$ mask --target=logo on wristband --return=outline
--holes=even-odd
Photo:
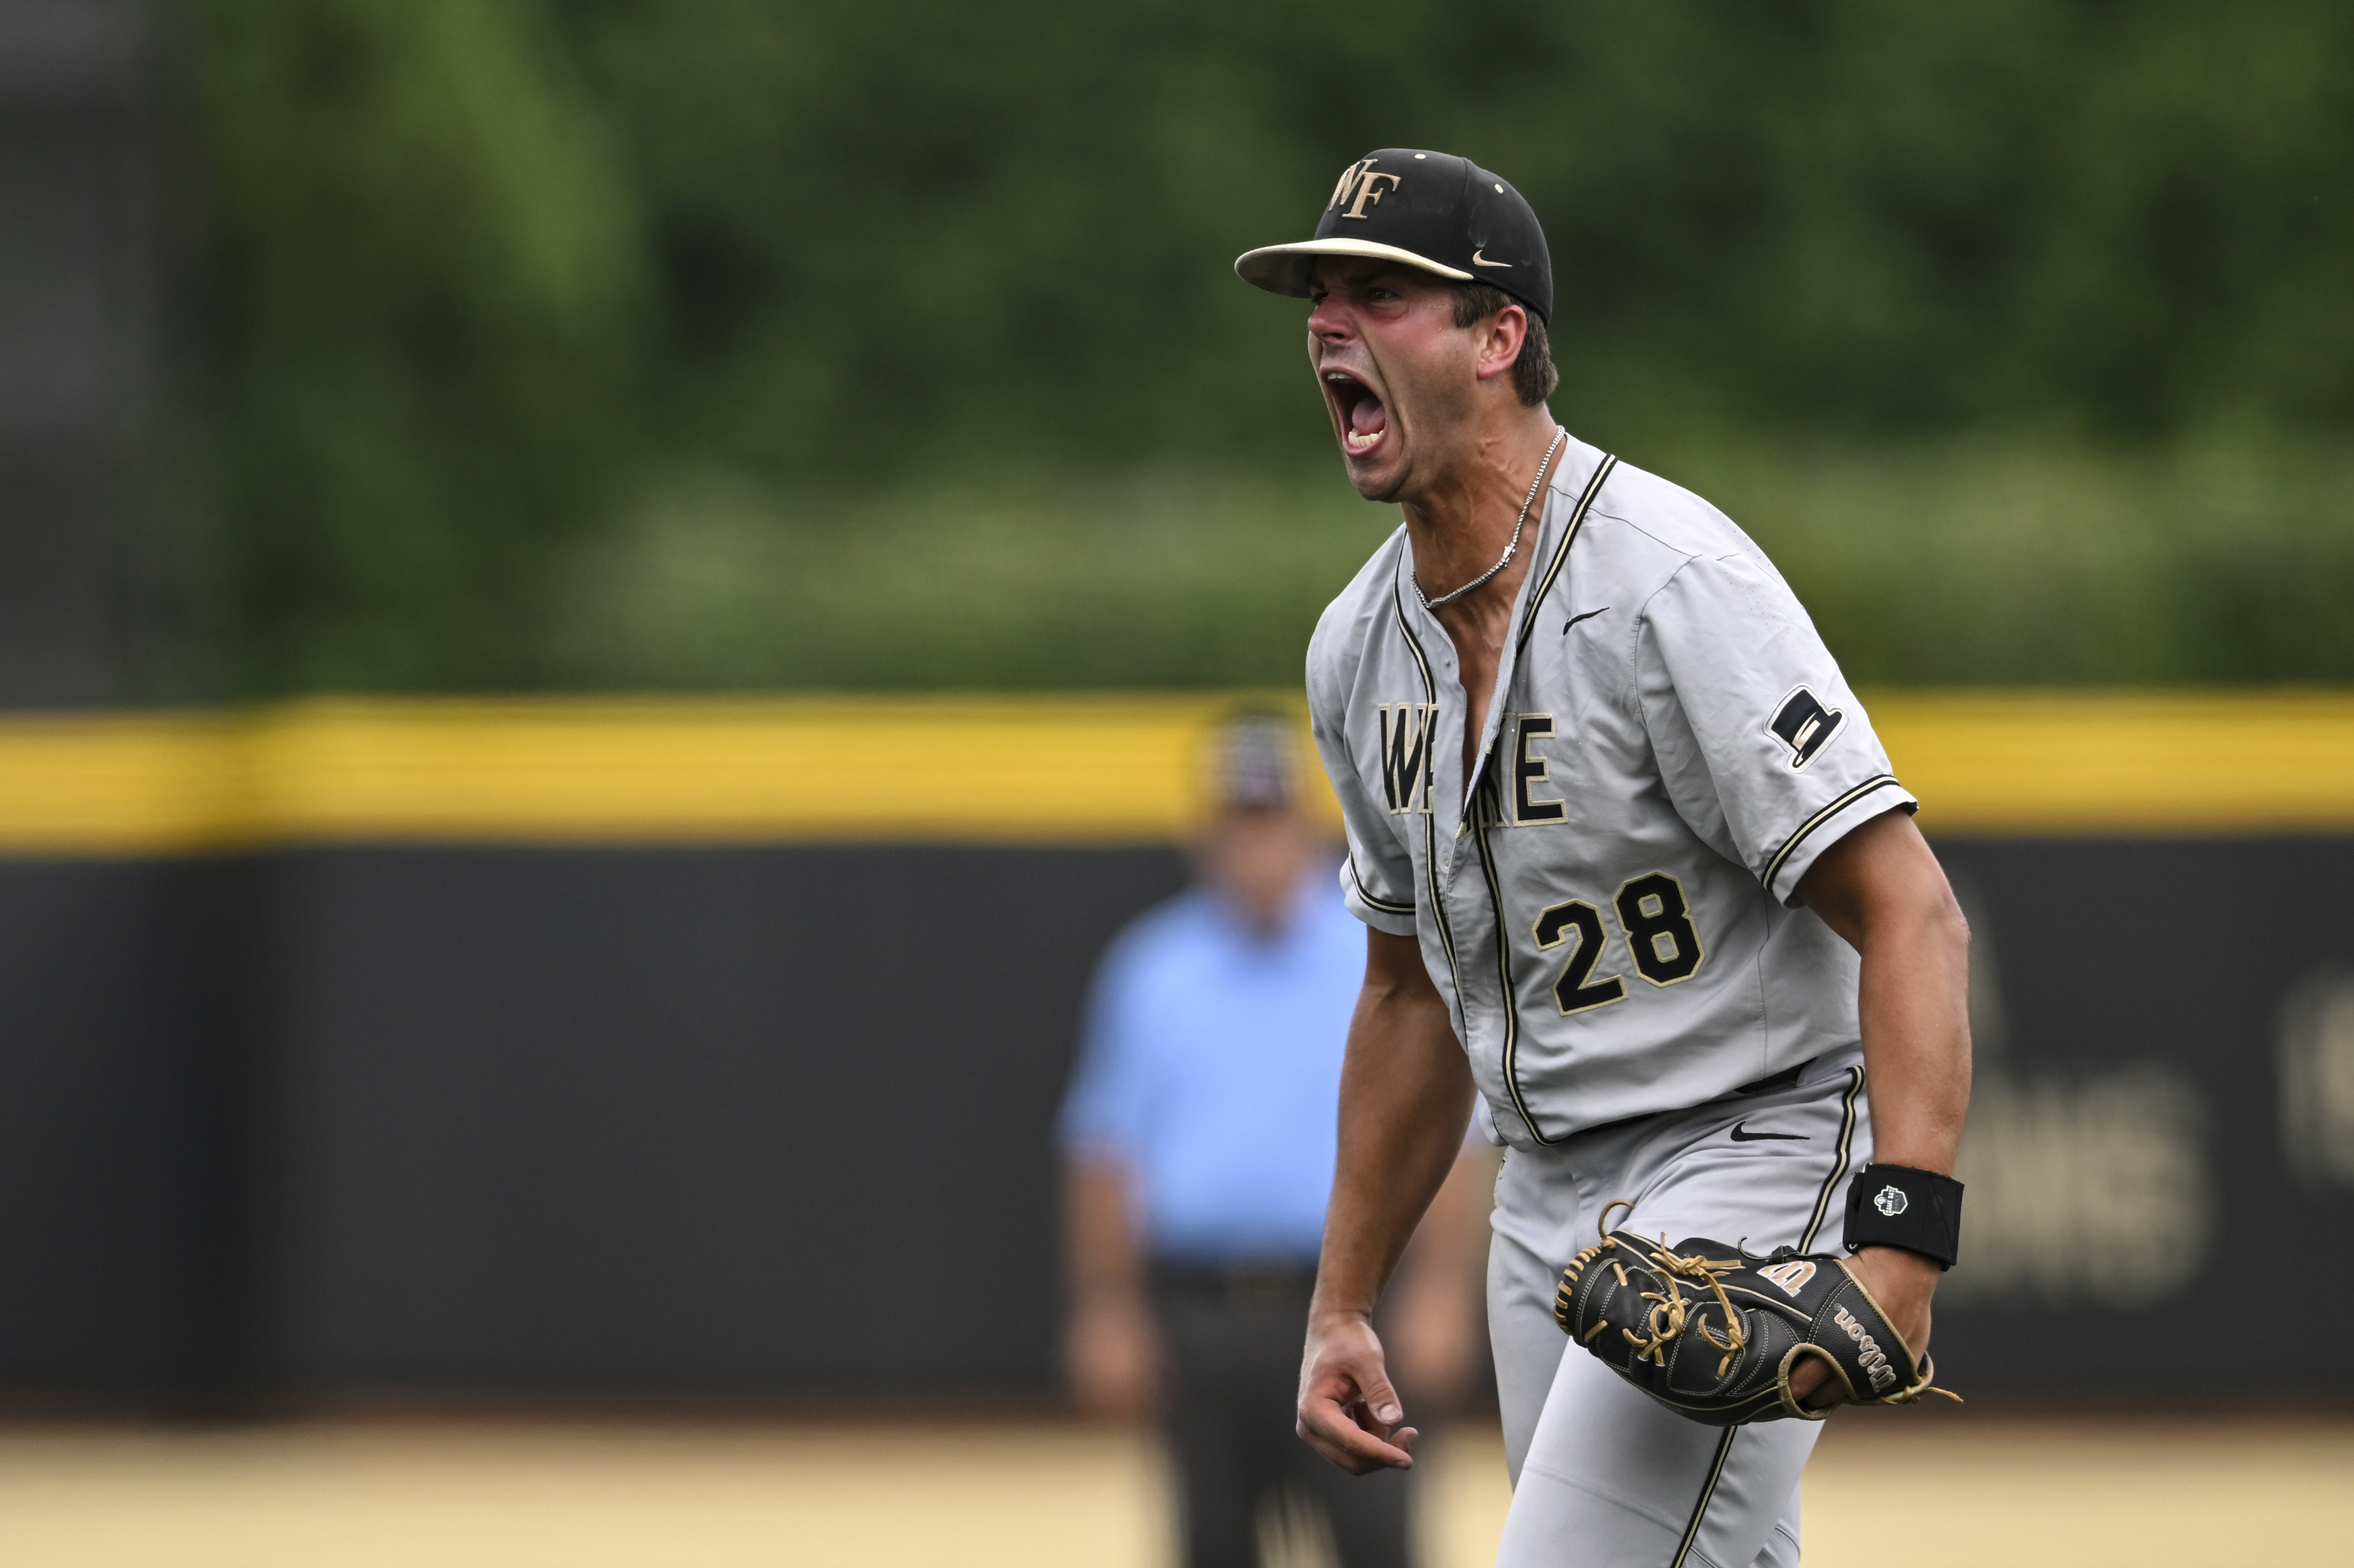
[[[1892,1184],[1884,1187],[1872,1201],[1875,1208],[1885,1216],[1893,1218],[1904,1213],[1910,1204],[1907,1195],[1900,1189]]]

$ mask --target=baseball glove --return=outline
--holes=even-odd
[[[1910,1404],[1929,1393],[1959,1397],[1931,1386],[1934,1367],[1926,1356],[1916,1359],[1843,1258],[1782,1248],[1762,1258],[1704,1238],[1687,1239],[1674,1247],[1621,1229],[1578,1254],[1563,1272],[1553,1312],[1564,1330],[1642,1391],[1689,1419],[1717,1426],[1789,1417],[1819,1421],[1840,1403]],[[1789,1392],[1792,1370],[1809,1355],[1827,1362],[1843,1396],[1819,1410],[1802,1407]]]

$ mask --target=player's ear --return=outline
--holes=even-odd
[[[1526,308],[1515,302],[1507,303],[1479,323],[1475,330],[1479,335],[1476,374],[1482,382],[1511,373],[1529,332]]]

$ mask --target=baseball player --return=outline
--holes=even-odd
[[[1967,927],[1865,713],[1792,592],[1751,539],[1703,500],[1570,437],[1549,414],[1553,281],[1544,236],[1529,205],[1498,175],[1434,150],[1380,149],[1342,171],[1311,239],[1246,252],[1235,270],[1259,288],[1311,301],[1307,344],[1350,481],[1363,498],[1399,504],[1405,521],[1322,616],[1307,660],[1313,728],[1346,819],[1345,901],[1369,929],[1366,974],[1345,1052],[1336,1172],[1306,1341],[1298,1415],[1300,1436],[1350,1471],[1410,1466],[1413,1438],[1369,1317],[1417,1216],[1447,1174],[1469,1114],[1508,1150],[1497,1188],[1489,1278],[1490,1324],[1513,1498],[1500,1563],[1796,1564],[1798,1477],[1819,1426],[1808,1418],[1707,1425],[1651,1396],[1565,1339],[1553,1310],[1563,1269],[1612,1222],[1646,1238],[1711,1237],[1753,1255],[1853,1253],[1816,1266],[1866,1289],[1902,1346],[1864,1345],[1868,1364],[1923,1355],[1934,1287],[1956,1243],[1960,1190],[1949,1180],[1967,1099]],[[1819,1356],[1781,1364],[1788,1414],[1808,1415],[1861,1393]],[[1776,1262],[1779,1284],[1814,1272]]]

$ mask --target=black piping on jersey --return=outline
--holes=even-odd
[[[1556,1141],[1543,1133],[1528,1107],[1517,1081],[1518,1011],[1516,992],[1510,962],[1510,939],[1500,885],[1487,841],[1487,824],[1479,821],[1479,802],[1476,797],[1464,804],[1473,815],[1474,838],[1490,902],[1504,1016],[1502,1075],[1515,1109],[1532,1138],[1544,1146]],[[1543,600],[1560,576],[1583,520],[1617,460],[1606,454],[1583,491],[1564,530],[1563,539],[1527,602],[1517,643],[1524,649]],[[1468,1040],[1470,1028],[1470,1003],[1462,987],[1458,957],[1437,884],[1435,815],[1426,814],[1426,874]],[[1427,700],[1437,703],[1436,683],[1426,654],[1404,617],[1402,599],[1393,587],[1393,604],[1397,624],[1421,672]]]
[[[1517,1003],[1509,959],[1510,942],[1499,883],[1487,843],[1485,826],[1477,821],[1478,800],[1466,800],[1465,809],[1474,813],[1474,837],[1491,905],[1506,1027],[1501,1073],[1516,1110],[1532,1135],[1541,1145],[1554,1142],[1541,1132],[1523,1098],[1516,1078]],[[1564,527],[1564,535],[1543,574],[1529,596],[1517,641],[1524,649],[1543,601],[1561,575],[1582,522],[1618,460],[1606,453],[1585,487]],[[1437,879],[1435,813],[1426,812],[1426,878],[1468,1040],[1470,1028],[1469,1001],[1463,989],[1458,956]],[[1402,598],[1393,585],[1393,607],[1396,623],[1418,667],[1429,703],[1437,703],[1436,685],[1427,657],[1404,616]]]
[[[1826,822],[1860,799],[1881,789],[1902,786],[1893,775],[1880,775],[1852,788],[1819,810],[1798,828],[1771,858],[1761,874],[1761,883],[1770,894],[1779,870],[1803,842]]]
[[[1574,541],[1589,509],[1618,461],[1615,456],[1605,454],[1580,496],[1565,525],[1563,537],[1546,568],[1528,599],[1516,643],[1524,648],[1536,622],[1543,601],[1564,569]]]
[[[1462,1015],[1467,1042],[1469,1031],[1469,1008],[1462,986],[1457,955],[1437,876],[1437,847],[1434,811],[1428,808],[1429,790],[1426,789],[1426,808],[1423,812],[1426,827],[1426,878],[1436,922],[1447,961],[1458,1010]],[[1425,689],[1426,701],[1436,706],[1437,700],[1435,680],[1426,653],[1404,616],[1401,595],[1393,584],[1393,607],[1396,624],[1418,668]],[[1426,763],[1435,772],[1435,761]]]
[[[1511,946],[1500,884],[1488,844],[1488,829],[1498,821],[1475,820],[1474,838],[1490,902],[1495,931],[1495,943],[1504,1015],[1504,1038],[1501,1057],[1501,1075],[1515,1108],[1532,1138],[1543,1146],[1556,1141],[1543,1134],[1525,1101],[1517,1080],[1518,1013],[1516,991],[1509,957]],[[1483,790],[1483,799],[1500,788],[1495,772],[1487,775],[1488,790]],[[1493,816],[1500,820],[1500,803]],[[1479,811],[1479,802],[1473,802],[1473,810]]]
[[[1415,912],[1415,906],[1410,902],[1402,904],[1390,902],[1374,896],[1367,891],[1363,878],[1355,867],[1352,851],[1346,857],[1352,885],[1363,903],[1378,912],[1393,915],[1412,916]]]
[[[1683,1568],[1694,1547],[1705,1516],[1724,1469],[1734,1440],[1741,1429],[1737,1425],[1727,1427],[1716,1448],[1710,1469],[1679,1546],[1670,1564],[1670,1568]]]
[[[1848,1171],[1856,1120],[1857,1103],[1865,1082],[1865,1068],[1858,1066],[1848,1069],[1850,1083],[1843,1096],[1840,1128],[1836,1144],[1833,1166],[1823,1182],[1808,1225],[1797,1244],[1800,1253],[1811,1251],[1840,1180]]]

